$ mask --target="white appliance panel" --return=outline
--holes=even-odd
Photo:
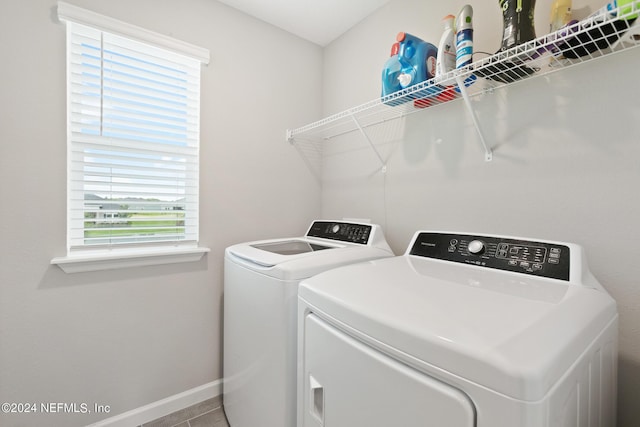
[[[295,310],[298,281],[285,282],[263,275],[257,281],[255,272],[226,259],[225,264],[225,278],[224,309],[226,313],[238,313],[233,316],[225,316],[224,329],[224,377],[223,382],[225,411],[232,427],[252,427],[259,418],[274,420],[275,425],[290,426],[295,425],[295,377],[289,373],[296,362],[296,327]]]
[[[263,240],[229,246],[225,252],[224,292],[223,403],[231,427],[296,427],[296,407],[297,291],[300,280],[336,267],[393,255],[378,225],[336,221],[314,221],[304,237]]]
[[[445,397],[452,390],[467,399],[475,417],[457,419],[462,410],[447,408],[451,401],[445,400],[437,405],[447,409],[441,413],[429,411],[435,419],[429,425],[488,427],[610,427],[615,426],[618,316],[615,301],[589,272],[582,249],[579,245],[508,237],[430,232],[417,232],[405,255],[335,269],[302,281],[298,293],[298,390],[298,427],[421,426],[426,417],[417,409],[398,407],[387,412],[382,394],[393,396],[391,408],[409,402],[416,393],[412,385]],[[411,380],[426,377],[426,383]]]
[[[360,427],[383,426],[421,427],[475,427],[475,411],[472,403],[464,393],[403,364],[350,337],[310,313],[304,321],[304,347],[305,367],[303,425],[307,427]]]
[[[513,398],[534,401],[542,398],[616,314],[615,303],[609,296],[589,287],[463,265],[453,265],[434,260],[403,256],[332,270],[304,281],[299,289],[299,297],[328,315],[407,354],[490,387]]]

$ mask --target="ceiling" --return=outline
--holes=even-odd
[[[219,0],[220,2],[246,13],[321,46],[325,46],[377,9],[391,0]]]

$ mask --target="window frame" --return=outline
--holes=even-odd
[[[70,273],[181,262],[198,261],[205,253],[209,252],[209,248],[199,247],[197,233],[195,239],[187,243],[176,240],[163,241],[156,243],[152,242],[122,246],[110,245],[95,247],[83,245],[71,248],[71,204],[68,199],[67,204],[68,221],[67,228],[67,256],[52,258],[51,263]],[[120,37],[145,44],[194,59],[205,65],[209,63],[209,51],[191,44],[86,10],[63,2],[58,2],[58,16],[61,22],[78,24]],[[71,160],[71,131],[68,130],[68,145],[67,154],[69,165]],[[71,195],[71,167],[68,167],[67,187]],[[67,77],[67,93],[69,97],[71,80]],[[71,128],[71,118],[67,117],[67,128]],[[66,51],[68,56],[70,50],[68,43]],[[70,60],[67,56],[66,63],[69,64]],[[71,107],[67,107],[69,116]],[[199,164],[199,153],[196,160]]]

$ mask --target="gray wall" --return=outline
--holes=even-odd
[[[319,212],[320,188],[295,149],[285,142],[285,130],[291,123],[313,121],[321,115],[322,49],[211,0],[72,0],[68,2],[210,49],[212,63],[202,68],[201,181],[201,244],[212,250],[201,262],[68,275],[49,263],[52,257],[65,255],[66,235],[65,25],[55,22],[55,0],[4,0],[0,17],[0,206],[0,402],[92,402],[111,406],[113,416],[221,378],[221,319],[223,249],[230,244],[251,239],[300,235]],[[33,416],[0,414],[0,426],[84,426],[106,415],[61,414]]]
[[[384,225],[387,238],[396,253],[403,253],[414,231],[421,229],[450,230],[503,234],[573,242],[584,245],[593,272],[617,301],[620,314],[619,427],[640,426],[640,408],[636,402],[640,393],[640,262],[640,228],[637,222],[640,217],[640,145],[637,140],[640,129],[640,86],[636,80],[640,62],[640,50],[635,49],[539,79],[518,83],[473,102],[488,142],[494,148],[494,160],[486,163],[474,128],[462,101],[435,107],[389,124],[369,129],[369,135],[389,165],[385,175],[363,137],[356,132],[326,143],[321,210],[326,217],[366,217]],[[437,44],[442,30],[440,18],[449,13],[457,14],[464,1],[394,0],[324,49],[324,114],[329,115],[376,98],[380,92],[380,74],[397,31],[405,31]],[[476,51],[496,52],[502,33],[501,16],[497,0],[469,0],[474,9]],[[550,1],[540,1],[536,7],[537,34],[544,35],[548,26]],[[599,1],[575,2],[573,7],[582,18],[601,5]]]

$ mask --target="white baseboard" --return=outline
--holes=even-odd
[[[149,404],[103,420],[102,420],[86,427],[127,427],[138,426],[208,399],[213,398],[222,394],[222,380],[216,380],[216,381],[206,384]]]

